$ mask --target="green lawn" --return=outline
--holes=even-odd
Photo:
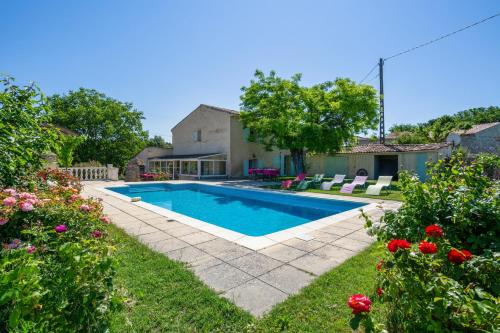
[[[374,245],[357,256],[352,258],[333,270],[319,277],[299,294],[291,297],[274,308],[269,314],[258,320],[209,289],[181,264],[168,259],[164,255],[153,252],[117,228],[112,228],[112,236],[118,246],[117,255],[120,262],[115,283],[128,300],[122,310],[113,316],[112,321],[111,332],[304,332],[349,332],[348,323],[350,312],[346,305],[347,298],[352,294],[359,293],[373,294],[375,267],[383,250],[379,245]]]
[[[373,196],[365,194],[366,188],[356,187],[352,194],[347,194],[339,192],[341,187],[340,185],[333,186],[330,191],[325,191],[318,188],[311,188],[304,191],[311,192],[329,194],[347,196],[360,197],[378,199],[384,199],[391,200],[402,201],[402,197],[401,192],[399,189],[399,184],[397,181],[393,181],[389,190],[384,189],[379,196]],[[277,189],[281,189],[281,185],[265,185],[261,188]],[[367,186],[371,185],[377,182],[374,180],[367,180]],[[294,179],[289,177],[281,177],[279,181],[287,179]],[[301,191],[294,188],[291,189],[291,191]],[[347,180],[344,182],[348,183],[353,180]],[[331,179],[326,178],[325,181],[329,181]]]

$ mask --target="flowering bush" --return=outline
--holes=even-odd
[[[498,183],[485,176],[480,163],[467,164],[459,153],[447,161],[439,161],[429,171],[427,183],[421,183],[413,176],[404,173],[400,177],[404,202],[398,212],[387,212],[380,223],[375,224],[366,216],[369,232],[388,245],[386,254],[377,265],[378,275],[372,300],[386,304],[388,316],[384,323],[376,324],[372,322],[369,313],[355,313],[350,325],[356,328],[361,324],[365,326],[365,331],[414,332],[491,332],[499,328],[500,300],[500,265],[499,242],[500,214],[498,200]]]
[[[0,240],[3,244],[0,254],[0,331],[41,331],[45,332],[106,331],[110,311],[118,305],[120,300],[115,294],[112,283],[115,262],[112,256],[113,248],[108,239],[106,217],[102,215],[102,207],[98,201],[82,199],[79,195],[79,185],[71,177],[56,171],[45,171],[31,182],[32,189],[17,189],[11,188],[0,190]]]

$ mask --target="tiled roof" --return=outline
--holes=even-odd
[[[351,150],[343,152],[346,153],[388,153],[409,152],[430,151],[434,151],[446,147],[450,145],[449,143],[432,143],[430,144],[370,144],[354,146]]]
[[[239,114],[239,111],[234,110],[220,107],[203,104],[200,104],[200,106],[201,106],[212,109],[213,110],[225,112],[233,114]]]
[[[475,125],[469,129],[467,130],[457,130],[452,132],[452,133],[462,135],[473,135],[482,131],[489,128],[496,126],[500,124],[500,122],[494,122],[492,123],[487,123]]]

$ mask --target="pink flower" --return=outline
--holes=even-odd
[[[11,196],[12,197],[8,197],[3,200],[3,204],[4,206],[8,206],[10,207],[15,205],[17,201],[17,199],[16,198]]]
[[[62,233],[67,231],[68,230],[66,226],[67,225],[62,224],[60,225],[59,225],[55,227],[55,231],[58,233]]]
[[[36,247],[32,245],[31,245],[26,248],[26,249],[29,254],[31,254],[35,252],[36,251]]]
[[[11,188],[6,188],[8,189],[4,189],[3,192],[5,194],[7,194],[11,196],[15,196],[17,194],[16,190]]]
[[[94,230],[91,234],[92,237],[97,238],[101,238],[102,236],[102,232],[99,230]]]
[[[19,203],[19,209],[20,207],[21,211],[26,212],[32,211],[34,208],[33,204],[30,202],[26,201]]]
[[[24,192],[19,194],[19,198],[23,200],[28,199],[32,199],[36,200],[37,198],[35,194],[26,192]]]
[[[8,248],[10,249],[14,249],[20,246],[21,242],[21,240],[19,239],[14,239],[9,245],[8,243]]]
[[[110,223],[110,218],[107,216],[101,216],[100,219],[103,223],[108,224]]]
[[[79,210],[86,212],[90,212],[92,209],[89,205],[83,204],[79,207],[81,209]]]
[[[8,219],[6,218],[0,217],[0,225],[5,225],[8,221]]]
[[[79,199],[81,199],[81,197],[77,194],[72,194],[69,199],[68,201],[71,202],[73,202]]]

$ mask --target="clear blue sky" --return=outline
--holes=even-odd
[[[273,69],[286,78],[297,72],[303,73],[303,83],[307,85],[346,76],[359,82],[380,56],[385,57],[471,23],[500,11],[500,0],[390,1],[276,1],[159,0],[137,1],[86,0],[74,1],[4,0],[0,5],[0,16],[3,28],[0,37],[0,72],[14,76],[21,83],[32,80],[38,83],[46,94],[61,93],[81,87],[94,88],[116,99],[131,102],[145,115],[144,125],[151,135],[159,134],[170,140],[170,128],[201,103],[238,109],[240,87],[247,84],[257,68],[267,71]],[[472,107],[500,105],[500,17],[437,43],[387,62],[385,74],[386,106],[386,128],[394,123],[421,122],[443,114],[449,114]],[[373,82],[378,89],[378,80]]]

